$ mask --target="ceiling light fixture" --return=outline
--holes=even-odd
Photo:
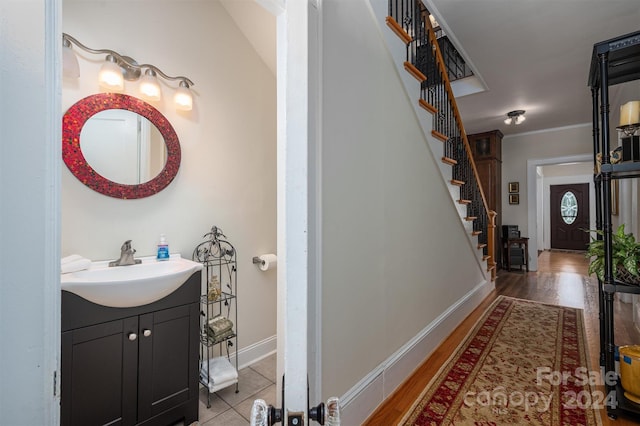
[[[507,117],[504,121],[505,124],[510,125],[514,123],[518,125],[525,121],[526,117],[524,116],[525,112],[524,110],[515,110],[508,113],[507,112]]]
[[[188,78],[184,76],[169,76],[152,64],[139,64],[132,58],[109,49],[93,49],[84,45],[70,35],[63,33],[63,75],[69,77],[79,77],[79,70],[76,58],[72,51],[72,44],[91,54],[106,54],[105,62],[100,70],[98,78],[100,85],[108,90],[117,91],[122,91],[124,87],[124,80],[133,81],[140,79],[140,90],[142,97],[152,101],[158,101],[161,97],[161,91],[157,75],[168,81],[180,81],[174,97],[177,109],[187,111],[192,109],[193,103],[193,97],[190,87],[195,84]]]

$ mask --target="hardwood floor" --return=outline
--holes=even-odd
[[[464,338],[484,311],[498,295],[502,295],[553,304],[584,309],[584,315],[591,369],[598,370],[599,362],[598,292],[595,277],[586,277],[588,262],[583,253],[571,252],[543,251],[538,258],[538,272],[499,271],[496,283],[496,288],[459,326],[391,396],[362,424],[366,426],[386,426],[395,425],[402,417],[449,356]],[[616,345],[640,343],[640,333],[633,323],[631,303],[622,303],[616,296],[615,306],[616,330]],[[601,415],[604,426],[611,425],[622,426],[640,424],[640,420],[621,416],[615,421],[609,419],[602,409]]]

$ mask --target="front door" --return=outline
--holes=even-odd
[[[550,188],[550,211],[551,245],[552,249],[586,250],[589,240],[589,233],[585,231],[588,230],[590,222],[589,217],[589,183],[577,184],[553,185]]]

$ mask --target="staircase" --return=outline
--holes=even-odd
[[[420,97],[417,104],[433,117],[430,142],[433,153],[441,152],[441,173],[448,184],[454,201],[470,237],[478,250],[481,261],[486,262],[486,269],[493,282],[496,276],[496,271],[494,239],[496,213],[488,209],[485,197],[478,176],[472,153],[452,91],[446,64],[441,53],[439,43],[430,21],[428,11],[421,0],[389,0],[386,24],[406,46],[406,59],[403,64],[404,69],[420,83]]]

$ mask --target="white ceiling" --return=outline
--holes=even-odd
[[[242,1],[236,0],[220,0],[220,2],[229,14],[239,28],[274,75],[276,74],[276,17],[264,7],[269,7],[269,1],[261,0],[250,1],[246,0]]]
[[[505,135],[559,127],[591,123],[591,93],[587,85],[588,74],[593,45],[598,42],[640,30],[640,0],[425,0],[426,5],[468,60],[474,71],[486,85],[487,91],[456,99],[466,131],[470,134],[499,128]],[[610,88],[610,96],[612,123],[616,123],[620,104],[632,99],[640,99],[640,80]],[[503,122],[507,112],[520,109],[527,110],[524,124],[507,126]]]
[[[468,134],[499,129],[506,135],[567,126],[590,124],[592,115],[590,91],[587,82],[593,44],[625,34],[640,30],[640,0],[423,0],[461,52],[487,89],[483,92],[456,98]],[[276,30],[274,17],[260,6],[265,0],[245,1],[221,0],[223,5],[271,70],[275,73]],[[612,87],[610,91],[611,122],[617,124],[619,105],[633,99],[640,99],[640,80]],[[507,126],[503,122],[507,112],[520,109],[525,110],[527,119],[523,124]]]

